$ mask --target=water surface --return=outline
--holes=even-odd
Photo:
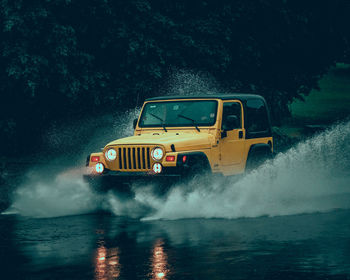
[[[102,213],[66,217],[34,219],[11,215],[0,215],[0,246],[1,250],[0,259],[2,279],[327,279],[350,279],[350,210],[340,210],[328,213],[288,216],[270,218],[266,217],[230,220],[222,219],[193,219],[170,221],[144,221]]]

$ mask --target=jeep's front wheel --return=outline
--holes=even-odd
[[[184,179],[187,181],[189,181],[195,178],[202,178],[206,175],[212,172],[209,164],[207,160],[203,160],[199,159],[199,160],[194,163],[193,163],[186,168],[186,171],[184,175]]]

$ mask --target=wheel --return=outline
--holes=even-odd
[[[262,165],[265,161],[272,158],[272,154],[270,151],[266,150],[260,150],[262,151],[257,151],[251,152],[248,154],[248,158],[247,158],[245,171],[248,172],[249,172],[257,168]]]
[[[211,173],[211,169],[207,159],[198,158],[195,160],[193,160],[189,162],[188,167],[187,166],[185,173],[184,171],[183,181],[188,182],[194,180],[194,179],[203,180],[203,178],[207,178],[207,175]]]

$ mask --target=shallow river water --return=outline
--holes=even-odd
[[[230,220],[224,219],[191,219],[171,221],[144,221],[111,215],[106,213],[52,218],[27,218],[14,215],[0,215],[0,252],[1,279],[350,279],[350,210],[340,210],[327,213],[311,214],[277,217],[266,217]]]

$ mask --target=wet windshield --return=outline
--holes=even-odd
[[[139,125],[141,127],[162,127],[191,126],[210,126],[214,125],[216,121],[217,105],[217,101],[213,100],[200,100],[196,101],[177,101],[155,102],[151,102],[146,104],[143,110]]]

